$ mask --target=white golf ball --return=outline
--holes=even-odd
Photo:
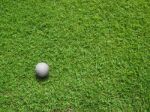
[[[46,77],[48,75],[49,71],[49,66],[45,63],[41,62],[43,63],[39,63],[36,65],[35,72],[36,70],[36,75],[38,75],[40,77]]]

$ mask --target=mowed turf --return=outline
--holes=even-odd
[[[150,0],[0,0],[0,112],[110,112],[150,112],[150,30]],[[48,80],[41,81],[35,79],[35,65],[42,60],[50,65],[50,76]]]

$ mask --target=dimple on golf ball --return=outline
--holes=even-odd
[[[47,64],[43,62],[39,63],[36,65],[35,71],[37,76],[40,77],[44,77],[48,76],[49,72],[49,68],[48,64]]]

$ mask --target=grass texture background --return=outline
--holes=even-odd
[[[0,111],[3,112],[81,112],[106,112],[110,111],[115,112],[150,112],[150,28],[150,0],[0,0]],[[44,81],[39,81],[35,79],[34,73],[35,65],[42,61],[43,61],[49,64],[51,69],[49,79]]]

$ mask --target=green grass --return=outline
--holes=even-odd
[[[135,112],[150,112],[150,30],[150,0],[0,0],[0,112],[82,112]],[[44,81],[36,81],[34,74],[35,65],[42,61],[47,62],[51,67],[49,79]]]

